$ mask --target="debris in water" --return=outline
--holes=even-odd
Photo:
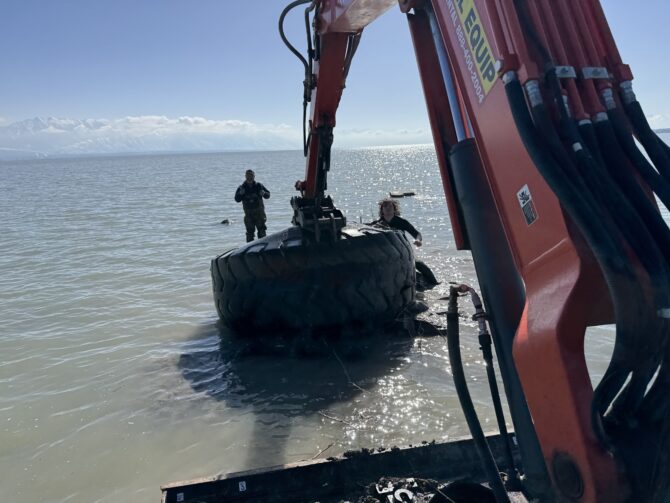
[[[389,192],[390,197],[393,198],[397,198],[408,197],[416,195],[416,191],[414,190],[407,190],[403,191],[393,191]]]

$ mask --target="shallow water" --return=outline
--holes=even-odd
[[[417,444],[424,440],[444,440],[468,434],[450,377],[445,339],[439,336],[410,338],[403,332],[369,342],[370,351],[350,352],[335,346],[324,346],[319,355],[307,358],[272,353],[255,355],[218,325],[211,294],[209,262],[215,255],[244,241],[242,211],[232,197],[249,166],[273,194],[267,205],[269,233],[288,227],[293,181],[303,177],[304,162],[300,152],[273,152],[46,160],[0,164],[2,232],[0,240],[0,466],[3,501],[159,502],[162,482],[327,456],[363,447]],[[417,146],[334,152],[328,189],[350,220],[372,221],[376,213],[376,201],[393,190],[414,189],[418,195],[402,200],[402,213],[422,231],[425,244],[418,254],[444,283],[428,295],[432,303],[447,292],[449,280],[477,284],[470,254],[455,249],[433,148]],[[485,429],[494,429],[495,421],[473,323],[464,319],[463,358]],[[586,353],[595,379],[602,373],[611,352],[611,329],[590,329]]]

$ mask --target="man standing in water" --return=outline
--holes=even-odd
[[[245,215],[244,220],[246,228],[246,242],[254,241],[254,233],[257,228],[259,238],[266,237],[266,217],[263,200],[270,198],[270,192],[260,183],[255,181],[255,174],[253,170],[249,169],[245,172],[245,182],[238,187],[235,194],[235,202],[242,202]]]

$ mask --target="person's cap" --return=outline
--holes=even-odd
[[[248,174],[256,175],[255,174],[255,173],[252,169],[248,169],[247,171],[246,169],[245,175]]]

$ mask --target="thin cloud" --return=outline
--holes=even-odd
[[[652,128],[666,128],[670,127],[670,117],[665,114],[656,114],[649,116],[647,116],[647,120]]]
[[[430,143],[433,139],[429,130],[420,128],[416,129],[395,129],[391,130],[377,129],[352,129],[334,130],[335,139],[334,146],[347,148],[352,147],[378,146],[397,145],[420,144]]]
[[[298,150],[302,148],[302,131],[296,127],[285,124],[261,124],[234,119],[217,120],[196,116],[185,116],[173,118],[159,115],[145,115],[110,119],[35,118],[0,126],[0,148],[7,152],[26,152],[28,156],[108,154],[114,153],[222,151],[237,150]],[[390,130],[376,129],[335,129],[335,148],[356,148],[360,147],[427,143],[431,141],[430,131],[424,129],[403,129]]]
[[[168,152],[299,149],[301,145],[301,132],[284,124],[258,124],[247,121],[233,120],[214,120],[201,117],[130,116],[117,119],[106,119],[34,118],[0,127],[0,148],[15,151],[28,152],[30,156],[100,154],[142,152]]]

